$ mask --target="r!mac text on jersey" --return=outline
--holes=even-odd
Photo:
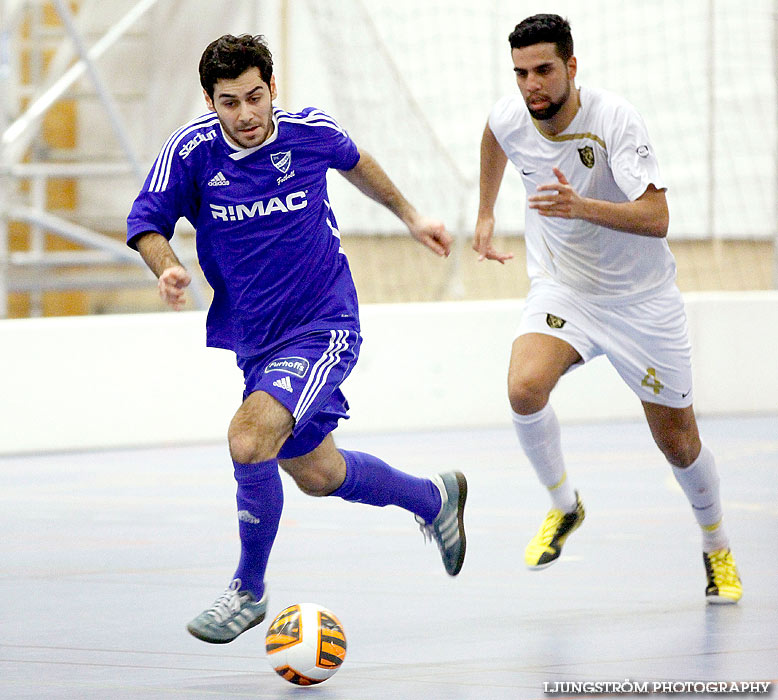
[[[267,216],[275,212],[286,212],[303,209],[309,205],[304,191],[292,192],[284,199],[277,197],[273,197],[267,200],[258,200],[248,205],[242,204],[222,206],[222,205],[210,204],[213,219],[227,221],[241,221],[248,218]]]

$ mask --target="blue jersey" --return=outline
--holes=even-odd
[[[239,356],[252,357],[285,337],[318,329],[359,328],[356,292],[327,193],[327,169],[350,170],[359,160],[358,148],[334,119],[311,107],[295,114],[273,108],[274,132],[261,146],[237,151],[225,140],[216,113],[205,114],[180,128],[166,141],[129,213],[127,243],[134,248],[136,238],[147,232],[157,232],[170,239],[177,221],[184,216],[195,228],[198,260],[215,294],[207,318],[207,345],[234,350]]]

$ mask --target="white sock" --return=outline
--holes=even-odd
[[[576,495],[567,478],[561,446],[561,438],[559,422],[549,402],[544,408],[534,414],[523,415],[512,412],[513,422],[520,444],[534,469],[540,481],[548,490],[554,506],[565,513],[574,511],[577,504]]]
[[[691,505],[696,519],[702,530],[703,551],[707,552],[729,547],[729,541],[722,525],[723,516],[719,490],[719,480],[713,454],[703,445],[699,456],[692,464],[685,468],[672,467],[673,473]]]

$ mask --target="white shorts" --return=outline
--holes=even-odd
[[[571,290],[549,280],[533,282],[525,306],[517,334],[540,333],[557,337],[571,345],[581,356],[584,363],[599,355],[605,355],[622,378],[641,401],[677,408],[690,406],[693,402],[691,352],[686,315],[680,291],[674,286],[652,298],[635,303],[608,305],[595,304],[578,296]],[[572,369],[582,365],[578,362]]]

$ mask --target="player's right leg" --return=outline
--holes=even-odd
[[[222,595],[207,609],[190,622],[187,627],[190,633],[201,640],[212,643],[229,643],[243,632],[260,623],[266,617],[267,597],[264,580],[267,562],[277,531],[283,506],[283,493],[276,454],[292,430],[294,422],[289,411],[275,399],[263,391],[254,391],[247,396],[231,422],[228,436],[237,487],[237,511],[241,549],[240,560],[232,581]]]
[[[568,536],[582,524],[585,514],[581,500],[568,481],[561,447],[560,427],[556,416],[549,402],[550,393],[562,375],[582,358],[572,345],[557,337],[541,332],[528,332],[519,336],[513,343],[508,380],[508,386],[513,422],[519,441],[539,480],[547,488],[553,505],[538,531],[525,549],[525,563],[531,569],[542,569],[556,561]],[[528,327],[533,328],[530,317]],[[523,325],[528,326],[526,316]]]

